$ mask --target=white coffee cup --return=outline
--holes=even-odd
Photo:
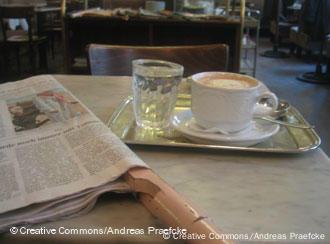
[[[164,1],[146,1],[145,4],[145,9],[149,11],[156,12],[162,11],[165,10],[165,5],[166,5]]]
[[[192,76],[192,103],[191,107],[193,116],[197,123],[205,129],[217,128],[230,133],[240,131],[246,128],[250,125],[254,115],[257,113],[259,115],[268,115],[275,111],[278,105],[278,99],[276,95],[268,91],[261,91],[262,83],[255,79],[249,76],[234,73],[220,72],[206,72],[202,73],[199,73]],[[268,98],[272,106],[273,110],[257,111],[257,102],[263,98]]]

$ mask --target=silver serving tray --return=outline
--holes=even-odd
[[[170,128],[164,131],[153,131],[140,128],[136,126],[132,103],[132,97],[129,97],[123,101],[114,112],[108,121],[107,124],[118,137],[127,144],[161,146],[172,147],[195,148],[199,148],[219,150],[235,150],[261,152],[282,153],[300,153],[309,151],[317,148],[321,143],[321,139],[313,129],[299,129],[291,127],[281,126],[279,132],[265,141],[256,145],[247,147],[235,146],[229,146],[214,144],[210,142],[210,144],[201,144],[195,143],[186,138],[172,128]],[[306,125],[309,125],[303,117],[294,107],[290,106],[288,112],[280,118],[284,121]],[[190,94],[180,94],[179,93],[175,110],[179,111],[187,109],[190,109],[191,102],[191,98]]]

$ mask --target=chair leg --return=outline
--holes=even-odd
[[[30,45],[29,50],[29,56],[31,67],[31,72],[34,74],[36,74],[36,60],[34,50],[34,46],[32,45]]]
[[[52,58],[54,61],[55,57],[55,35],[53,32],[51,35],[51,50]]]
[[[268,50],[262,53],[261,56],[271,58],[287,58],[290,56],[287,53],[279,50],[280,44],[280,38],[277,36],[275,36],[273,44],[273,46],[272,50]]]
[[[41,69],[45,69],[47,73],[48,71],[48,66],[47,51],[48,47],[47,49],[47,42],[46,42],[42,44],[41,43],[38,47],[39,55],[39,66]]]
[[[322,64],[318,61],[316,65],[315,74],[317,76],[321,76],[323,72],[322,71]]]
[[[3,59],[1,59],[0,62],[0,77],[5,75],[4,66]],[[1,84],[1,80],[0,82]]]
[[[294,55],[296,49],[296,45],[293,43],[291,43],[290,46],[290,55]]]
[[[20,48],[18,45],[15,49],[16,54],[16,58],[17,66],[18,74],[21,75],[21,69],[20,54]]]
[[[307,62],[313,62],[313,54],[311,50],[306,50],[306,58]]]
[[[321,46],[319,53],[316,67],[316,71],[315,72],[317,76],[322,76],[323,74],[322,69],[323,53],[323,46]]]
[[[328,78],[330,81],[330,57],[327,57],[326,72]]]
[[[302,48],[301,47],[297,47],[296,56],[299,60],[300,59],[302,58]]]
[[[3,48],[3,60],[4,72],[3,72],[5,77],[7,77],[9,73],[9,67],[10,67],[9,63],[10,61],[8,51],[8,47],[5,46],[4,50]]]
[[[330,84],[329,76],[328,76],[326,72],[325,75],[322,71],[322,61],[323,57],[322,56],[323,46],[321,46],[319,52],[318,59],[316,65],[315,72],[308,72],[296,78],[300,81],[312,83],[321,84]]]

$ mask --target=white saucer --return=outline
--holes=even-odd
[[[231,146],[249,146],[254,145],[263,141],[267,139],[272,136],[278,132],[280,127],[279,125],[259,120],[253,120],[251,124],[250,128],[246,129],[242,132],[234,133],[227,135],[219,133],[205,133],[195,130],[191,129],[191,123],[195,123],[190,109],[186,110],[177,112],[173,115],[172,124],[175,129],[180,132],[189,139],[198,143],[212,143]]]

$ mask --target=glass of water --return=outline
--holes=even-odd
[[[144,59],[139,59],[132,62],[133,68],[133,106],[137,125],[140,127],[152,129],[163,129],[170,125],[171,114],[175,106],[177,94],[178,86],[182,78],[184,67],[175,63],[160,60]]]

